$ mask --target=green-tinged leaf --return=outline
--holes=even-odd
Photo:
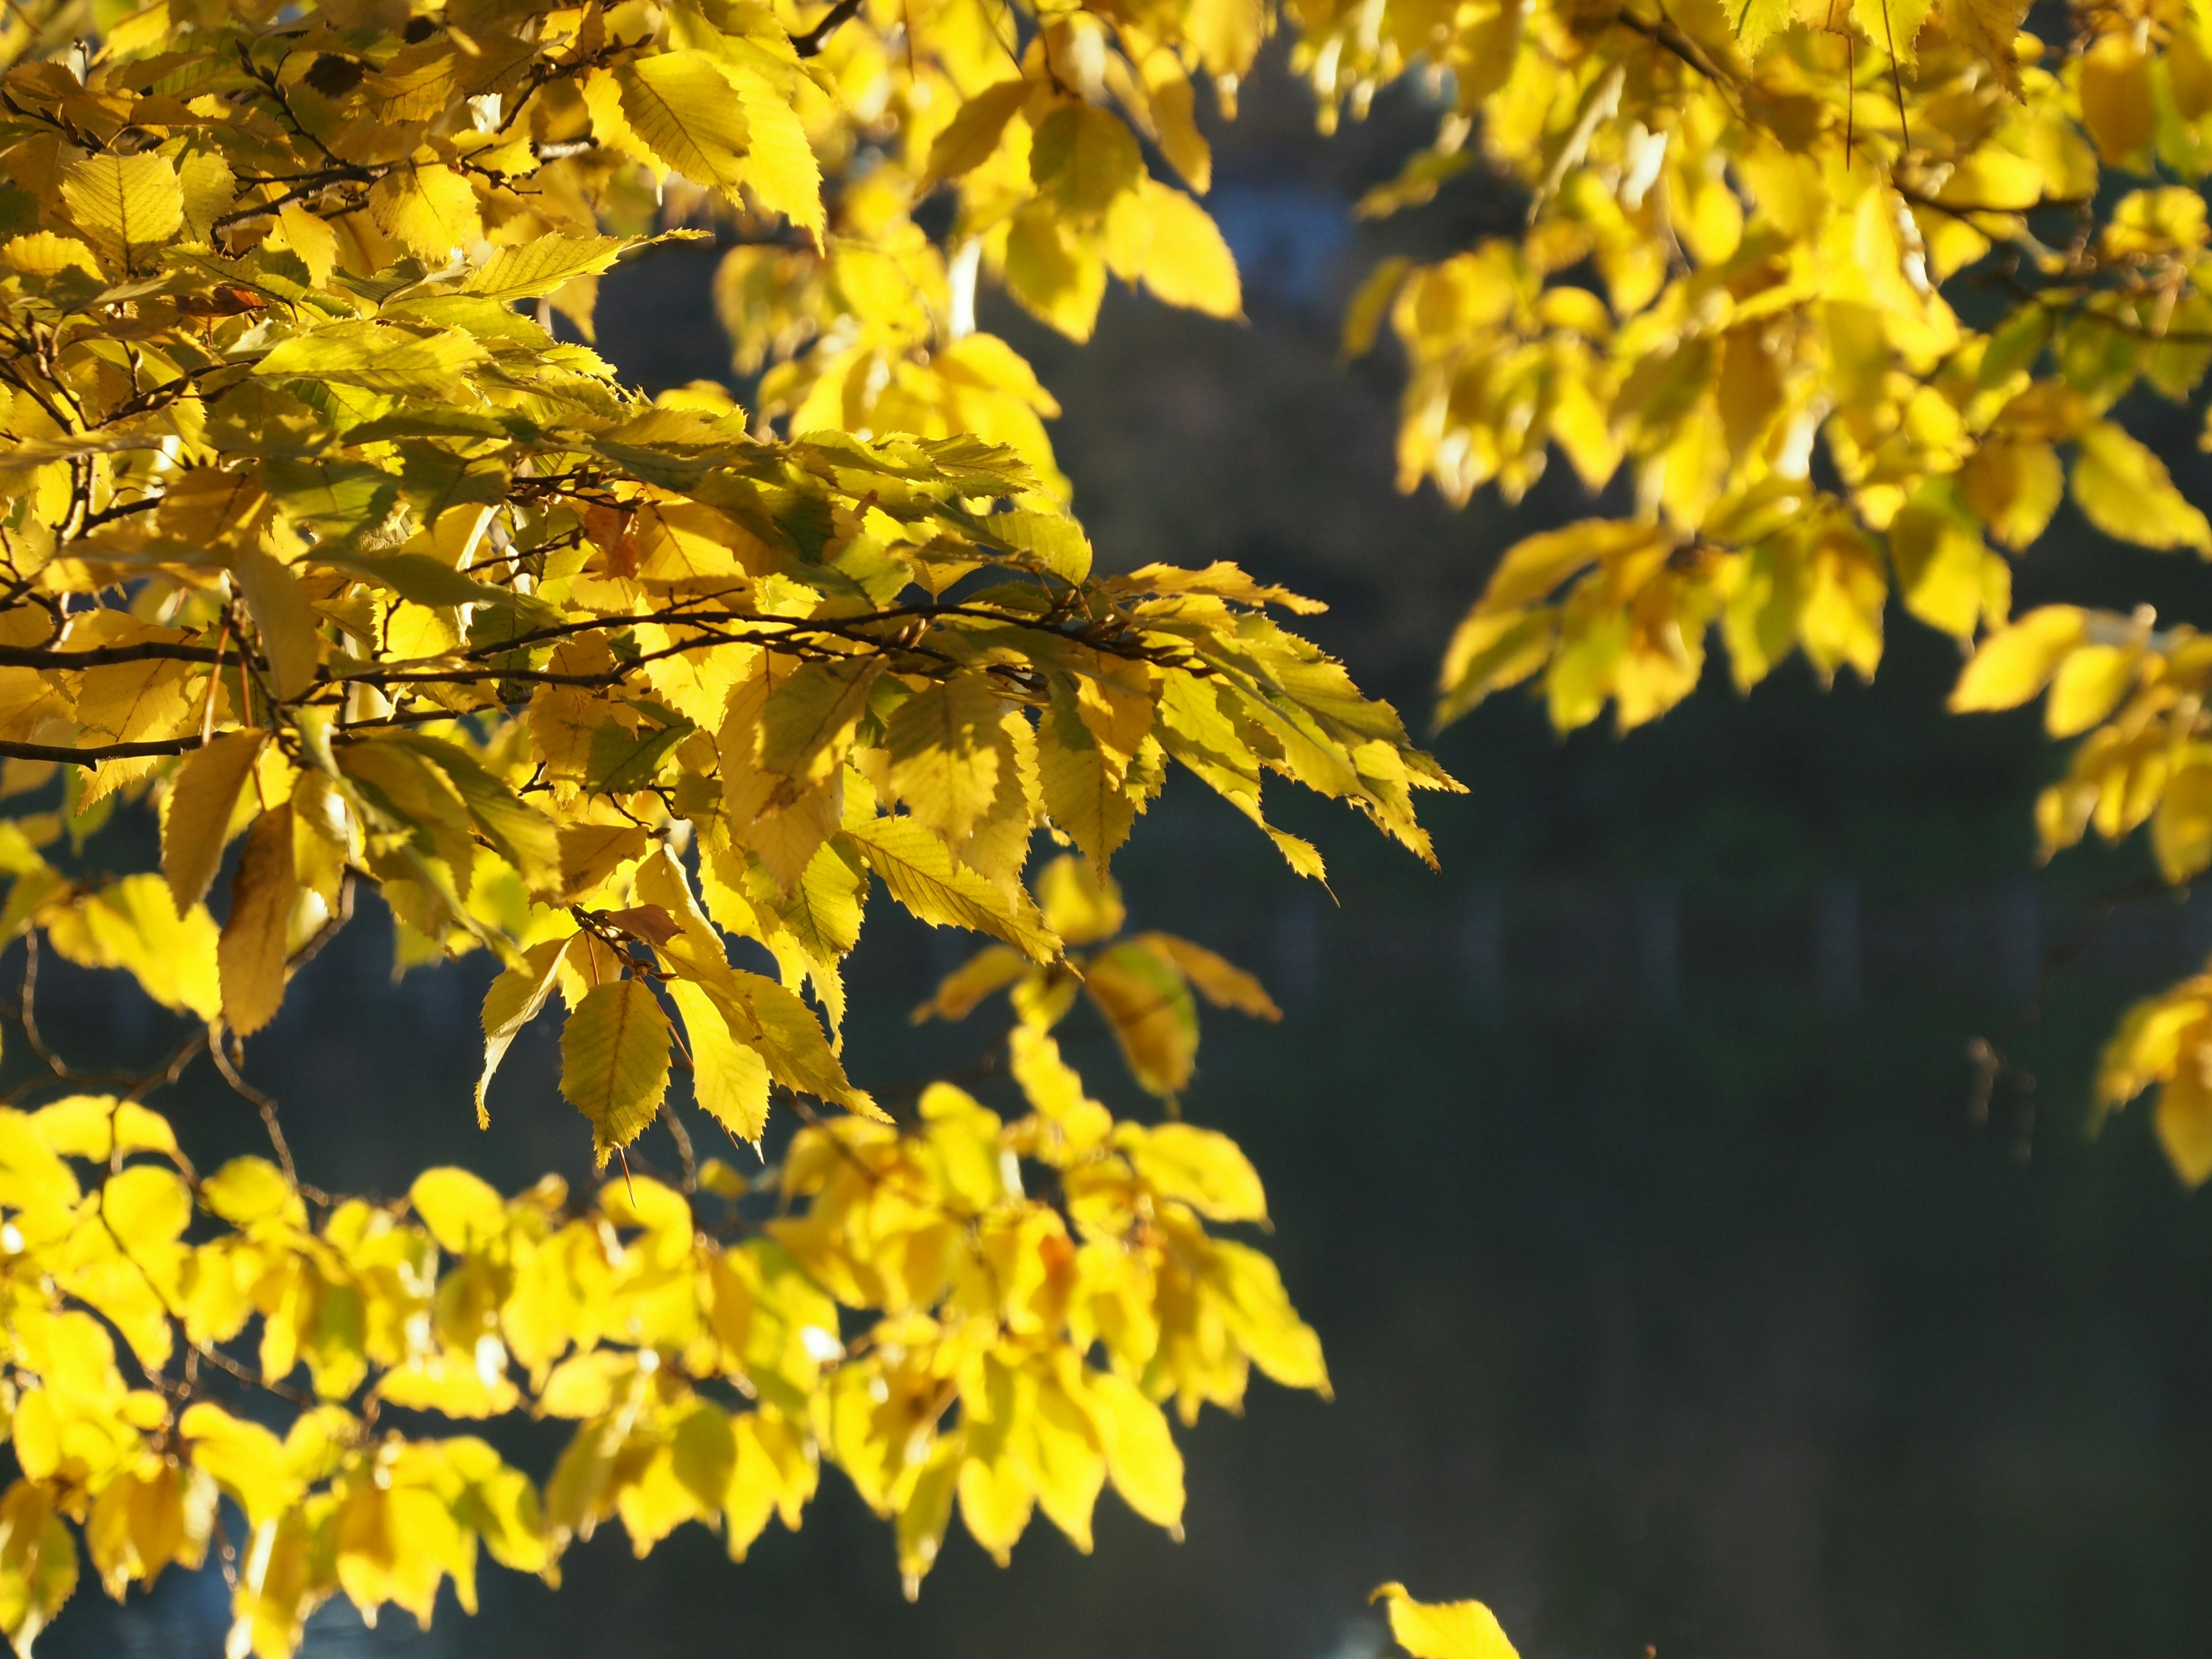
[[[1081,222],[1103,216],[1118,195],[1134,188],[1145,173],[1142,155],[1134,136],[1121,118],[1096,106],[1078,101],[1060,104],[1046,115],[1038,125],[1030,152],[1030,172],[1036,185],[1070,216]]]
[[[635,1139],[659,1112],[669,1074],[671,1032],[664,1012],[651,990],[640,980],[625,978],[594,986],[570,1013],[562,1030],[561,1092],[592,1122],[597,1162],[602,1168],[612,1152]]]
[[[463,282],[461,291],[503,303],[545,296],[577,277],[608,270],[624,250],[637,244],[633,239],[592,235],[575,236],[550,232],[527,243],[501,249]]]
[[[1099,952],[1084,965],[1084,989],[1109,1021],[1133,1074],[1145,1090],[1164,1097],[1177,1095],[1188,1084],[1200,1036],[1195,1006],[1187,981],[1170,961],[1132,940]]]
[[[54,1510],[52,1499],[44,1486],[19,1478],[0,1498],[0,1627],[20,1654],[29,1659],[37,1638],[52,1622],[76,1589],[79,1569],[76,1545],[67,1523]]]
[[[466,335],[452,330],[429,335],[374,322],[340,322],[281,340],[252,366],[255,375],[270,380],[302,379],[331,382],[395,395],[446,399],[463,382],[465,372],[484,359],[486,349]]]

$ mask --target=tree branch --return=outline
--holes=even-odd
[[[837,3],[812,27],[803,33],[791,37],[795,55],[802,58],[808,58],[818,54],[831,33],[857,14],[860,8],[860,0],[837,0]]]

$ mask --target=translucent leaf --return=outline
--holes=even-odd
[[[884,744],[890,757],[889,780],[917,819],[953,842],[966,837],[976,821],[991,809],[997,788],[1000,763],[998,739],[1002,699],[986,677],[976,673],[933,684],[902,703],[889,721]]]
[[[1133,940],[1110,948],[1091,957],[1084,966],[1084,990],[1108,1018],[1133,1075],[1146,1090],[1165,1097],[1178,1094],[1189,1081],[1200,1036],[1195,1008],[1187,981],[1171,963]]]
[[[639,980],[626,978],[593,987],[569,1015],[562,1031],[562,1093],[592,1122],[597,1161],[602,1167],[614,1151],[635,1139],[653,1120],[665,1095],[670,1064],[670,1032],[665,1014],[649,988]]]
[[[738,1139],[757,1144],[764,1130],[769,1108],[769,1070],[759,1052],[736,1041],[720,1007],[704,986],[678,979],[668,988],[683,1021],[692,1066],[696,1103]]]
[[[456,253],[480,240],[483,233],[475,188],[465,176],[445,165],[432,163],[396,167],[385,173],[368,191],[368,207],[380,229],[430,266],[444,265]]]
[[[218,930],[204,907],[195,905],[180,917],[166,880],[149,873],[130,876],[87,898],[71,910],[47,918],[48,938],[64,956],[82,966],[125,969],[132,973],[149,996],[167,1007],[212,1021],[222,1008],[217,965]]]
[[[1088,945],[1118,933],[1127,915],[1118,884],[1109,876],[1101,878],[1085,861],[1065,855],[1049,862],[1036,878],[1035,890],[1047,924],[1068,945]]]
[[[1024,894],[1012,897],[973,872],[955,866],[942,841],[914,819],[896,817],[874,819],[848,831],[894,898],[918,918],[933,926],[953,926],[990,934],[1012,945],[1036,961],[1049,962],[1060,956],[1060,942]]]
[[[157,151],[147,150],[132,155],[100,155],[73,163],[62,173],[61,192],[74,223],[126,266],[135,265],[146,252],[173,236],[184,223],[184,196],[173,163]]]
[[[1088,1405],[1103,1448],[1107,1473],[1117,1493],[1142,1517],[1179,1535],[1185,1499],[1183,1461],[1175,1443],[1164,1413],[1133,1383],[1111,1372],[1091,1372],[1086,1375]]]
[[[252,613],[269,668],[269,690],[282,702],[300,696],[314,681],[319,666],[322,644],[319,626],[320,619],[292,570],[269,553],[252,549],[238,556],[232,568]]]
[[[1124,1123],[1116,1132],[1114,1143],[1127,1157],[1139,1176],[1153,1186],[1162,1196],[1186,1203],[1210,1219],[1224,1222],[1265,1221],[1266,1204],[1261,1179],[1240,1148],[1225,1135],[1187,1123],[1172,1121],[1150,1127]]]
[[[520,246],[502,248],[462,283],[462,291],[504,303],[546,296],[577,277],[611,270],[617,257],[635,242],[626,238],[550,233]]]
[[[541,1012],[556,983],[569,948],[580,936],[573,933],[557,939],[544,941],[525,951],[523,963],[505,969],[487,990],[480,1019],[485,1040],[484,1063],[476,1088],[476,1103],[480,1127],[489,1127],[488,1086],[515,1037]]]
[[[744,104],[710,56],[697,51],[674,51],[635,59],[615,70],[623,114],[635,134],[668,168],[700,185],[720,188],[734,199],[744,177],[744,160],[750,138]]]
[[[506,1207],[496,1190],[474,1174],[459,1168],[441,1167],[429,1170],[418,1176],[409,1190],[409,1200],[441,1249],[457,1256],[483,1249],[506,1231]]]

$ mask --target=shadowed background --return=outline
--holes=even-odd
[[[2029,804],[2058,763],[2031,715],[1959,720],[1941,714],[1957,651],[1896,614],[1880,683],[1821,690],[1799,663],[1741,700],[1717,663],[1698,697],[1650,731],[1553,738],[1534,702],[1501,698],[1437,741],[1469,796],[1425,801],[1444,869],[1432,875],[1346,815],[1283,797],[1279,821],[1322,843],[1331,890],[1297,884],[1232,811],[1174,784],[1118,865],[1137,926],[1169,925],[1259,970],[1288,1011],[1280,1028],[1210,1014],[1188,1113],[1238,1138],[1267,1180],[1285,1282],[1328,1350],[1334,1403],[1255,1384],[1246,1419],[1212,1414],[1184,1437],[1192,1496],[1180,1547],[1105,1499],[1091,1559],[1040,1523],[1001,1573],[957,1533],[915,1607],[901,1601],[888,1534],[833,1472],[799,1535],[773,1530],[738,1568],[696,1527],[635,1564],[617,1525],[569,1553],[560,1595],[487,1565],[479,1617],[446,1604],[427,1635],[396,1611],[374,1632],[341,1606],[316,1620],[306,1653],[669,1659],[736,1653],[946,1659],[1357,1659],[1382,1650],[1364,1594],[1395,1577],[1424,1596],[1489,1599],[1529,1659],[1612,1656],[2197,1655],[2212,1622],[2212,1224],[2164,1168],[2139,1109],[2092,1139],[2087,1083],[2098,1045],[2124,1001],[2187,971],[2212,949],[2212,904],[2099,902],[2148,873],[2140,850],[2078,852],[2037,872]],[[1469,179],[1404,223],[1358,224],[1349,204],[1393,167],[1420,114],[1402,100],[1332,142],[1276,70],[1218,138],[1214,210],[1246,273],[1249,325],[1218,325],[1116,294],[1090,347],[1069,348],[1004,308],[983,319],[1031,356],[1066,410],[1054,435],[1104,565],[1229,559],[1332,604],[1311,631],[1418,724],[1444,641],[1504,546],[1591,508],[1562,467],[1516,509],[1394,491],[1395,361],[1337,362],[1334,321],[1352,283],[1384,251],[1439,252],[1517,220],[1502,189]],[[250,1070],[282,1103],[304,1176],[328,1186],[397,1194],[427,1162],[463,1161],[511,1190],[549,1168],[587,1176],[589,1134],[557,1095],[556,1023],[532,1027],[501,1072],[489,1136],[471,1122],[481,962],[388,980],[388,940],[372,916],[310,967]],[[908,1029],[898,1017],[969,949],[878,903],[854,960],[848,1062],[862,1083],[896,1082],[975,1059],[998,1026]],[[599,307],[602,349],[648,387],[725,372],[704,256],[679,250],[610,278]],[[2018,571],[2019,601],[2156,602],[2169,620],[2208,623],[2202,567],[2099,544],[2068,510]],[[225,1592],[211,1571],[116,1609],[87,1580],[40,1655],[198,1658],[222,1651]],[[54,967],[43,994],[58,1042],[151,1055],[173,1038],[118,982]],[[187,1086],[176,1098],[185,1146],[200,1163],[257,1146],[258,1127],[234,1096]],[[2197,499],[2206,472],[2181,413],[2129,410]],[[1119,1109],[1143,1109],[1105,1042],[1078,1024],[1070,1054]],[[1968,1051],[1978,1036],[2006,1056],[1993,1088]],[[558,1441],[521,1430],[542,1473]]]

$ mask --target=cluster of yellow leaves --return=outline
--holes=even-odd
[[[2081,737],[2063,778],[2043,791],[2036,811],[2045,856],[2079,842],[2090,830],[2115,842],[2148,823],[2151,847],[2162,877],[2177,886],[2191,882],[2212,864],[2212,738],[2203,708],[2212,684],[2212,641],[2189,627],[2159,629],[2148,606],[2131,617],[2057,605],[2036,609],[1987,638],[1967,665],[1951,701],[1954,710],[2010,709],[2045,695],[2045,728],[2055,738]],[[2156,1085],[2155,1129],[2177,1172],[2192,1188],[2212,1177],[2212,980],[2198,975],[2130,1009],[2106,1050],[2096,1086],[2100,1109],[2114,1110]]]
[[[857,940],[870,873],[922,921],[991,933],[1042,965],[1062,950],[1021,880],[1034,830],[1043,826],[1103,868],[1177,763],[1261,824],[1301,872],[1321,873],[1313,848],[1266,824],[1260,785],[1270,770],[1351,802],[1425,858],[1410,791],[1457,787],[1339,667],[1266,615],[1313,607],[1228,565],[1095,577],[1085,537],[1013,450],[971,437],[760,439],[723,392],[702,385],[646,403],[514,307],[605,268],[634,243],[556,230],[431,270],[410,258],[368,275],[310,270],[265,245],[228,253],[183,216],[155,213],[195,162],[147,150],[72,164],[113,173],[128,249],[45,229],[0,245],[69,252],[0,274],[20,331],[0,340],[13,399],[1,470],[0,746],[18,765],[2,787],[42,783],[41,763],[78,763],[65,814],[23,822],[6,928],[42,927],[76,960],[136,968],[155,997],[247,1036],[276,1016],[290,969],[348,913],[355,878],[372,878],[401,922],[404,961],[489,945],[508,967],[487,1011],[488,1068],[557,984],[568,1007],[564,1091],[592,1121],[603,1157],[649,1122],[665,1090],[673,1034],[652,981],[667,985],[713,1110],[744,1139],[758,1138],[769,1081],[866,1111],[836,1058],[842,957]],[[35,849],[149,791],[161,814],[168,917],[146,875],[93,891],[63,880]],[[720,933],[758,939],[777,959],[781,984],[731,966]],[[231,838],[244,836],[218,939],[203,905]]]
[[[1036,1508],[1087,1551],[1093,1505],[1106,1484],[1155,1524],[1180,1528],[1182,1465],[1160,1404],[1238,1406],[1253,1365],[1285,1385],[1328,1391],[1321,1352],[1266,1257],[1206,1225],[1266,1220],[1261,1182],[1232,1142],[1191,1125],[1115,1122],[1038,1031],[1023,1032],[1013,1065],[1031,1109],[1009,1123],[951,1085],[933,1085],[905,1127],[845,1116],[801,1130],[780,1167],[750,1181],[710,1160],[696,1200],[647,1178],[615,1181],[580,1210],[555,1177],[508,1200],[461,1170],[428,1170],[400,1204],[308,1203],[273,1164],[245,1157],[201,1179],[179,1152],[167,1119],[129,1099],[76,1095],[32,1113],[0,1110],[0,1408],[22,1476],[0,1503],[0,1626],[23,1652],[74,1588],[82,1547],[111,1595],[205,1557],[224,1498],[242,1515],[233,1646],[274,1659],[294,1651],[308,1614],[338,1593],[370,1614],[390,1601],[427,1622],[445,1578],[472,1610],[479,1547],[502,1565],[555,1579],[566,1543],[617,1518],[639,1555],[684,1522],[710,1525],[740,1559],[773,1516],[797,1527],[826,1458],[895,1526],[909,1589],[930,1569],[957,1504],[969,1531],[1002,1562]],[[377,1425],[386,1407],[481,1421],[520,1411],[576,1425],[542,1487],[472,1435],[413,1439]],[[224,1376],[295,1403],[284,1431],[206,1397]],[[756,1192],[781,1200],[771,1218],[747,1204]]]
[[[1212,1003],[1277,1022],[1281,1012],[1257,979],[1196,942],[1156,931],[1115,941],[1127,915],[1116,883],[1066,855],[1046,867],[1036,884],[1044,919],[1066,946],[1075,947],[1054,963],[1037,964],[1004,945],[990,945],[944,980],[933,999],[915,1011],[915,1019],[963,1018],[989,995],[1006,988],[1023,1028],[1039,1035],[1052,1030],[1084,994],[1107,1023],[1139,1085],[1172,1103],[1192,1078],[1200,1029],[1193,988]]]
[[[1507,551],[1448,648],[1438,718],[1456,720],[1498,689],[1534,681],[1562,731],[1591,723],[1611,704],[1624,731],[1662,714],[1699,684],[1716,632],[1740,690],[1800,650],[1820,675],[1875,672],[1889,602],[1976,651],[1952,702],[1959,710],[2009,708],[2050,688],[2049,732],[2084,739],[2037,810],[2045,852],[2148,825],[2160,872],[2181,884],[2212,865],[2212,753],[2199,710],[2212,654],[2192,630],[2057,605],[2012,620],[2012,561],[2041,538],[2065,497],[2105,537],[2212,557],[2212,524],[2118,416],[2133,392],[2190,403],[2212,366],[2212,278],[2203,183],[2212,166],[2212,8],[2197,0],[2133,0],[2054,12],[2031,33],[2018,0],[1508,6],[1297,3],[1296,59],[1334,118],[1409,72],[1445,76],[1450,101],[1434,143],[1360,204],[1368,216],[1417,207],[1479,160],[1516,178],[1530,200],[1526,228],[1432,264],[1385,261],[1352,301],[1346,347],[1364,352],[1388,324],[1409,360],[1399,446],[1401,487],[1430,481],[1455,502],[1490,483],[1516,501],[1558,450],[1593,493],[1626,474],[1635,510],[1528,538]],[[2212,1110],[2203,1104],[2204,988],[2197,981],[2137,1010],[2112,1046],[2101,1093],[2112,1106],[2160,1082],[2159,1128],[2191,1185],[2212,1174]]]
[[[33,0],[0,23],[0,783],[21,809],[0,824],[0,939],[131,975],[233,1078],[299,972],[372,886],[397,919],[400,965],[490,951],[478,1112],[516,1036],[558,1001],[563,1095],[586,1119],[601,1167],[665,1114],[679,1067],[697,1107],[757,1147],[778,1087],[806,1118],[775,1170],[750,1182],[710,1159],[689,1192],[625,1172],[586,1205],[551,1181],[509,1200],[456,1170],[426,1172],[401,1204],[321,1198],[255,1158],[200,1177],[137,1092],[0,1113],[0,1394],[22,1477],[0,1500],[0,1626],[26,1652],[89,1559],[111,1593],[199,1560],[235,1512],[236,1653],[287,1655],[328,1597],[428,1613],[445,1580],[471,1606],[478,1556],[551,1577],[569,1540],[617,1518],[640,1553],[687,1520],[714,1526],[740,1556],[775,1515],[796,1526],[825,1459],[890,1518],[910,1586],[929,1568],[953,1512],[1001,1559],[1037,1509],[1081,1546],[1105,1485],[1162,1526],[1180,1523],[1182,1467],[1162,1407],[1237,1406],[1252,1370],[1325,1392],[1321,1352],[1266,1257],[1211,1227],[1266,1220],[1259,1178],[1231,1142],[1187,1123],[1117,1124],[1061,1060],[1050,1030],[1080,986],[1113,1023],[1140,1082],[1172,1099],[1196,1052],[1192,990],[1271,1016],[1258,984],[1188,940],[1120,930],[1108,861],[1176,768],[1228,799],[1311,876],[1320,854],[1266,819],[1270,773],[1351,804],[1425,860],[1411,792],[1459,787],[1334,663],[1276,620],[1318,608],[1227,565],[1097,576],[1042,428],[1055,405],[1014,352],[972,326],[979,274],[1073,336],[1088,334],[1109,273],[1224,318],[1242,308],[1234,262],[1196,200],[1149,171],[1139,136],[1195,191],[1207,184],[1193,85],[1230,93],[1268,27],[1257,3],[1202,0],[1139,18],[1027,15],[973,0],[787,15],[747,0],[155,4],[127,15]],[[842,971],[874,884],[913,915],[996,940],[983,958],[1024,1007],[1011,1066],[1029,1109],[1012,1122],[942,1085],[898,1122],[844,1068]],[[644,398],[589,348],[599,276],[673,236],[732,242],[718,289],[742,362],[768,369],[755,412],[707,382]],[[385,1407],[472,1422],[524,1411],[577,1425],[542,1484],[472,1435],[399,1435]],[[123,810],[157,817],[160,868],[90,876],[66,853]],[[913,216],[939,189],[957,198],[940,243]],[[1073,852],[1027,881],[1037,832]],[[732,939],[763,947],[774,975],[738,965]]]
[[[2086,9],[2063,51],[2017,32],[2019,7],[1948,5],[1622,9],[1383,6],[1379,31],[1355,8],[1308,21],[1299,55],[1324,98],[1362,102],[1379,82],[1420,64],[1450,70],[1456,102],[1433,146],[1363,205],[1370,213],[1417,204],[1481,152],[1530,191],[1528,228],[1428,266],[1387,261],[1352,304],[1346,344],[1364,350],[1387,319],[1411,359],[1399,452],[1404,487],[1430,479],[1455,501],[1492,481],[1516,501],[1558,448],[1593,491],[1627,469],[1638,511],[1540,537],[1511,550],[1452,643],[1440,714],[1455,719],[1493,690],[1538,675],[1558,725],[1579,726],[1613,703],[1624,728],[1660,714],[1697,684],[1716,628],[1741,688],[1801,647],[1820,672],[1875,672],[1887,599],[1964,641],[2008,617],[2011,556],[2039,538],[2066,491],[2100,531],[2145,547],[2212,551],[2212,528],[2112,411],[2138,385],[2173,400],[2191,396],[2212,360],[2202,195],[2180,185],[2116,189],[2128,175],[2203,177],[2212,9],[2176,3]],[[2003,297],[1985,328],[1965,323],[1951,301],[1970,281]]]

